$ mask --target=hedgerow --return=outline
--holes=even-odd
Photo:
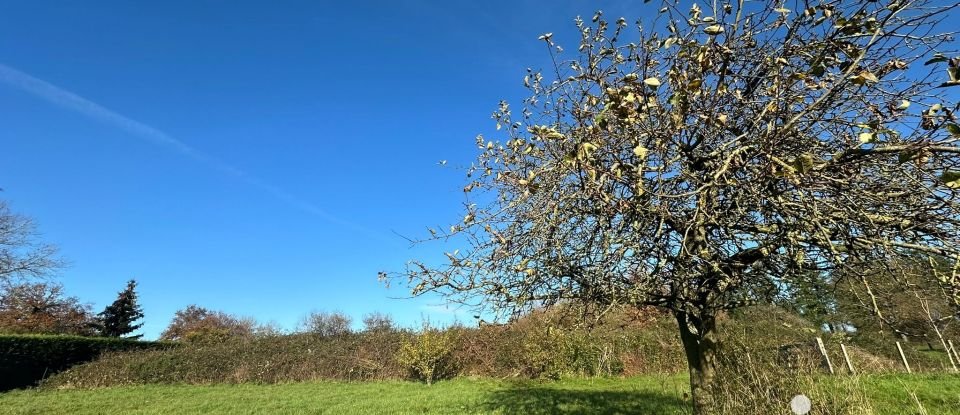
[[[0,335],[0,391],[28,387],[36,384],[43,379],[74,365],[94,360],[106,352],[112,352],[164,348],[168,344],[113,338],[48,335],[17,335]]]

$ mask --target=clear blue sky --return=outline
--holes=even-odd
[[[576,36],[572,20],[578,14],[589,17],[596,8],[631,19],[656,11],[654,6],[625,1],[610,4],[582,1],[541,3],[508,1],[256,2],[194,0],[155,2],[101,1],[96,2],[6,1],[0,11],[0,195],[39,224],[45,240],[57,244],[71,264],[59,277],[69,293],[102,309],[130,277],[139,280],[148,338],[158,335],[176,310],[193,303],[291,327],[309,310],[341,310],[357,318],[370,311],[388,312],[408,326],[424,315],[443,322],[452,318],[437,299],[396,300],[406,292],[386,289],[375,279],[378,270],[400,270],[407,259],[437,257],[441,246],[413,247],[392,232],[423,237],[425,226],[448,224],[459,219],[464,166],[474,157],[476,133],[493,134],[490,116],[500,98],[517,102],[525,93],[521,83],[526,66],[543,67],[548,56],[537,36],[546,32]]]

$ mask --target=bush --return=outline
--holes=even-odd
[[[281,383],[324,379],[331,380],[374,380],[397,379],[404,377],[405,369],[396,362],[395,353],[411,334],[393,331],[373,334],[351,334],[333,337],[323,337],[310,334],[298,334],[268,337],[232,337],[220,342],[181,342],[176,348],[122,353],[109,353],[95,361],[74,367],[48,380],[43,386],[53,388],[87,388],[123,385],[184,383],[195,384]]]
[[[174,318],[169,325],[161,334],[160,340],[181,340],[193,342],[206,343],[222,342],[232,338],[239,337],[254,336],[256,325],[254,319],[238,317],[221,311],[216,311],[193,305],[189,306],[176,312]]]
[[[557,312],[534,312],[506,325],[489,325],[474,329],[461,329],[460,341],[455,356],[461,373],[474,376],[516,377],[553,379],[572,376],[614,376],[656,373],[669,374],[686,370],[686,364],[676,333],[675,324],[671,318],[650,315],[640,318],[625,310],[607,316],[598,322],[591,319],[589,327],[579,316]]]
[[[71,336],[37,335],[0,335],[0,391],[27,387],[35,385],[44,378],[77,364],[93,360],[106,352],[149,349],[163,347],[162,343],[137,341],[124,339]]]
[[[108,353],[96,361],[75,367],[56,376],[45,383],[52,387],[99,387],[133,384],[168,383],[210,384],[215,383],[274,383],[313,380],[378,380],[411,378],[431,382],[457,375],[505,378],[537,378],[550,379],[586,376],[624,376],[683,373],[688,369],[672,316],[647,310],[622,310],[597,319],[584,320],[574,314],[538,311],[503,325],[485,325],[478,327],[453,326],[445,329],[427,328],[419,333],[393,328],[380,316],[363,331],[325,336],[309,333],[263,337],[251,336],[221,336],[215,341],[178,342],[177,348],[134,352]],[[744,350],[743,359],[775,359],[779,362],[801,360],[818,363],[820,358],[814,342],[815,337],[822,336],[837,370],[844,371],[838,343],[843,338],[821,332],[813,325],[790,313],[771,307],[755,307],[723,317],[721,346],[738,347]],[[875,349],[844,342],[859,374],[901,369],[896,361],[870,354]]]
[[[423,330],[413,338],[405,342],[400,349],[397,356],[398,362],[409,370],[412,377],[418,380],[425,381],[428,385],[437,380],[450,378],[456,375],[456,369],[454,363],[453,354],[457,341],[456,330],[442,330],[424,325]]]

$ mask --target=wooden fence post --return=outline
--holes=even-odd
[[[850,374],[856,374],[846,348],[844,344],[841,343],[840,346],[845,361]]]
[[[826,349],[822,340],[822,338],[818,337],[816,339],[818,347],[827,364],[830,373],[833,374],[835,373],[833,366],[827,353]]]
[[[901,345],[899,341],[895,343],[898,349],[899,353],[899,354],[905,367],[907,371],[907,373],[912,373],[911,369],[908,363]]]

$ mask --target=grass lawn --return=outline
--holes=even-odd
[[[161,385],[118,387],[92,390],[26,390],[0,394],[0,414],[195,414],[200,413],[245,414],[279,413],[288,414],[630,414],[683,414],[689,412],[682,399],[687,386],[684,376],[647,377],[625,379],[583,379],[554,382],[505,381],[480,379],[458,379],[429,386],[406,382],[319,382],[273,385]],[[960,414],[960,376],[919,376],[892,375],[862,378],[875,409],[880,414],[916,413],[916,405],[907,391],[915,393],[930,414]],[[786,405],[784,414],[791,413]]]

